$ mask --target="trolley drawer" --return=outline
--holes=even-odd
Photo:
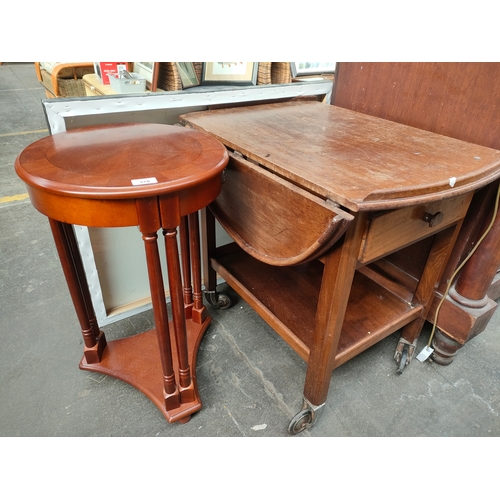
[[[358,260],[364,264],[385,256],[406,246],[441,231],[441,230],[458,222],[465,216],[473,193],[467,193],[457,197],[384,212],[377,212],[369,217]]]

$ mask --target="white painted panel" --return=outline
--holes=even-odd
[[[144,246],[141,234],[136,227],[126,227],[122,228],[89,228],[89,234],[100,281],[103,299],[108,315],[128,304],[148,300],[150,294]],[[162,264],[162,271],[166,278],[166,270],[164,264],[165,254],[162,242],[162,236],[160,232],[158,241]]]

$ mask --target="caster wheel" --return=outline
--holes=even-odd
[[[310,409],[305,409],[296,414],[291,420],[289,425],[288,430],[290,434],[295,435],[301,432],[308,427],[312,420],[312,413]]]
[[[231,298],[225,294],[214,292],[216,293],[206,293],[205,296],[210,305],[218,309],[222,309],[222,310],[230,308],[232,304]]]
[[[217,299],[217,305],[218,309],[220,309],[224,310],[229,308],[233,305],[232,304],[231,298],[227,295],[223,294],[218,294]]]
[[[210,305],[214,307],[217,307],[218,298],[216,293],[205,293],[205,298]]]
[[[402,350],[401,357],[398,369],[396,373],[398,374],[402,374],[404,369],[406,365],[408,355],[408,351],[406,347]]]

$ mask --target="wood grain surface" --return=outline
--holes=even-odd
[[[180,116],[181,122],[197,129],[210,132],[229,148],[235,150],[273,172],[309,191],[354,211],[396,208],[413,204],[418,197],[419,202],[447,198],[476,189],[500,177],[500,151],[473,144],[335,106],[327,106],[320,103],[299,101],[193,113]]]

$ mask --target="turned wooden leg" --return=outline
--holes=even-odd
[[[187,340],[186,321],[184,310],[183,292],[181,278],[180,262],[178,253],[177,240],[177,228],[163,229],[165,242],[169,283],[174,331],[177,353],[179,377],[179,390],[182,403],[195,401],[194,385],[191,374],[188,358],[188,349]]]
[[[462,269],[457,280],[450,290],[449,295],[443,305],[438,320],[439,333],[435,334],[432,345],[434,349],[433,360],[439,364],[451,364],[459,348],[472,338],[484,330],[498,305],[488,295],[488,291],[500,265],[500,211],[498,211],[489,232]],[[484,219],[483,227],[481,228],[480,237],[492,222],[494,203],[491,203],[490,212]]]
[[[183,289],[184,299],[184,304],[186,311],[186,317],[191,318],[191,311],[193,300],[191,277],[191,259],[190,252],[189,229],[189,222],[187,216],[182,216],[179,228],[182,262]]]
[[[191,249],[191,259],[193,283],[193,308],[192,315],[193,321],[201,325],[207,316],[207,312],[203,302],[203,296],[201,282],[201,263],[200,240],[200,230],[199,225],[198,212],[189,215],[189,230]]]
[[[459,348],[463,346],[446,335],[442,333],[440,329],[436,328],[433,339],[432,344],[432,348],[435,350],[432,354],[432,360],[438,364],[443,365],[448,365],[452,363],[459,349]]]
[[[455,300],[460,301],[469,307],[483,307],[485,304],[485,298],[495,275],[499,269],[500,261],[500,210],[498,210],[490,230],[465,266],[462,270],[455,284]],[[493,216],[493,203],[491,207],[491,212],[485,219],[481,235],[484,233],[490,224]]]
[[[175,378],[170,338],[169,323],[165,292],[160,259],[157,242],[157,233],[160,223],[160,218],[156,198],[144,198],[136,201],[139,222],[139,226],[145,246],[146,258],[151,295],[155,325],[163,372],[163,386],[165,405],[166,410],[171,410],[180,407],[180,397]]]
[[[104,333],[100,331],[91,299],[83,265],[72,226],[49,218],[50,225],[67,284],[81,328],[84,344],[84,355],[87,363],[97,363],[101,361],[103,351],[106,345],[106,339]]]
[[[493,315],[497,307],[497,303],[485,295],[485,300],[474,302],[458,295],[453,285],[449,293],[442,304],[440,309],[432,344],[434,350],[432,357],[436,363],[446,365],[451,363],[454,359],[459,349],[468,341],[483,331]],[[429,315],[430,319],[435,317],[436,306],[430,311]]]
[[[179,393],[174,374],[167,309],[160,260],[157,243],[157,233],[147,234],[143,234],[143,238],[145,245],[146,257],[155,324],[163,370],[165,404],[167,410],[176,409],[180,404]]]

